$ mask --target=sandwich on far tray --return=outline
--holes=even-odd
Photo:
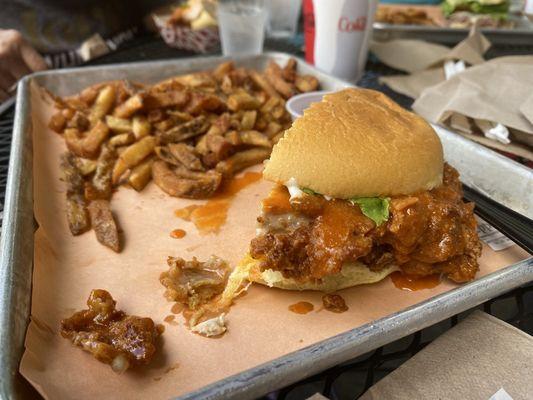
[[[206,337],[218,336],[226,332],[225,316],[235,298],[253,282],[288,290],[314,290],[330,293],[353,286],[378,282],[395,271],[418,277],[440,275],[459,283],[473,280],[479,268],[478,259],[481,253],[472,204],[463,203],[458,171],[444,162],[442,146],[436,133],[422,118],[405,110],[381,93],[370,90],[350,88],[325,96],[321,102],[312,104],[273,147],[270,159],[265,162],[263,177],[275,184],[268,196],[260,202],[256,236],[250,239],[249,251],[235,268],[215,255],[205,261],[168,257],[169,269],[161,274],[160,280],[168,300],[179,303],[190,330]],[[62,334],[84,348],[104,348],[104,352],[91,351],[96,358],[115,366],[115,370],[123,371],[131,365],[147,363],[155,351],[154,344],[161,331],[151,320],[130,316],[115,309],[115,302],[107,292],[96,290],[88,301],[89,308],[63,321]],[[117,342],[97,333],[103,330],[119,333],[133,325],[142,333],[142,348],[149,350],[146,357],[136,360]],[[328,300],[343,309],[342,298]],[[106,320],[105,328],[99,321]]]

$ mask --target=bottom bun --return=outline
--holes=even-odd
[[[326,292],[332,292],[357,285],[375,283],[384,279],[391,273],[399,269],[397,266],[391,266],[376,272],[372,271],[362,263],[356,262],[344,264],[340,272],[332,275],[328,275],[321,279],[315,279],[307,281],[300,281],[290,278],[284,278],[280,271],[266,270],[261,272],[259,268],[260,261],[254,259],[248,254],[240,263],[241,266],[247,265],[249,273],[248,280],[266,285],[266,286],[289,290],[312,290]]]

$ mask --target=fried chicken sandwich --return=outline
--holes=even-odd
[[[472,204],[464,203],[458,173],[454,168],[444,163],[442,145],[434,130],[420,117],[403,109],[383,94],[370,90],[350,88],[325,96],[320,103],[314,103],[292,126],[275,146],[263,172],[264,178],[276,184],[262,203],[256,236],[251,242],[249,252],[241,265],[246,266],[252,281],[283,289],[332,291],[356,285],[380,281],[393,271],[400,270],[409,275],[421,276],[441,274],[456,282],[465,282],[473,279],[477,271],[481,247],[477,234]]]

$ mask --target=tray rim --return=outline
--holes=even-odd
[[[466,285],[459,287],[399,312],[317,343],[269,362],[216,382],[179,397],[184,399],[201,398],[217,399],[231,396],[237,398],[252,398],[296,381],[335,364],[349,359],[479,304],[504,292],[533,280],[533,256]],[[33,269],[33,211],[32,140],[29,134],[30,120],[29,85],[34,78],[45,75],[65,74],[82,71],[89,72],[115,68],[139,68],[160,64],[186,63],[199,57],[162,61],[148,61],[76,68],[35,73],[26,77],[19,83],[8,175],[0,249],[0,323],[5,327],[16,325],[16,313],[23,315],[23,334],[18,337],[15,329],[0,329],[0,348],[8,350],[0,351],[0,397],[5,398],[18,398],[20,393],[21,376],[18,372],[21,357],[23,352],[27,326],[30,318],[31,290],[31,281]],[[15,274],[24,274],[25,269],[29,271],[25,288],[17,288],[12,285]],[[429,311],[438,306],[444,306],[440,312],[429,315],[429,319],[422,321],[422,311]],[[295,56],[282,52],[266,52],[256,57]],[[210,56],[200,58],[220,62],[230,57]],[[235,61],[250,59],[250,56],[232,57]],[[352,85],[351,83],[330,77],[339,84]],[[475,290],[474,294],[461,298],[461,294]],[[508,279],[504,286],[497,283],[503,278]],[[31,205],[31,212],[23,208]],[[392,329],[384,331],[390,323]],[[329,74],[316,70],[323,76]],[[306,62],[296,57],[301,64]]]

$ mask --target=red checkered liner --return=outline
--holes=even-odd
[[[215,46],[219,43],[218,27],[210,27],[198,30],[193,30],[189,27],[177,25],[175,26],[167,23],[167,18],[159,16],[154,16],[154,21],[165,43],[171,47],[187,50],[199,53],[205,53]]]

